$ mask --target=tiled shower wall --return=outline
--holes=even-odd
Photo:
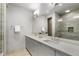
[[[74,18],[75,16],[79,16],[79,10],[75,10],[77,11],[74,11],[63,16],[62,19],[64,21],[60,22],[56,21],[56,25],[57,25],[59,26],[55,28],[58,29],[56,32],[57,35],[57,31],[60,35],[60,37],[67,38],[68,39],[79,40],[79,18]],[[68,32],[68,27],[73,27],[73,29],[74,27],[73,32]],[[57,18],[57,20],[58,20],[58,19]]]

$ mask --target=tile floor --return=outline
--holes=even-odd
[[[7,53],[7,56],[31,56],[27,50],[26,49],[24,50],[20,50],[12,52]]]

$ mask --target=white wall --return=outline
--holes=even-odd
[[[30,11],[28,10],[14,5],[8,4],[7,7],[7,12],[6,10],[7,14],[6,18],[7,22],[6,20],[7,24],[7,44],[6,42],[7,47],[7,51],[13,51],[23,49],[25,49],[25,39],[24,34],[26,34],[27,35],[32,33],[32,24],[33,16],[32,11]],[[21,30],[20,33],[15,33],[14,30],[14,26],[17,26],[15,25],[20,25],[21,26]]]
[[[60,18],[60,17],[56,12],[55,15],[55,33],[59,31],[61,29],[60,22],[58,21]]]

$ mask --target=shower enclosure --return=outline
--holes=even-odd
[[[2,32],[2,4],[0,2],[0,56],[2,53],[2,39],[3,41],[2,35],[3,37]]]

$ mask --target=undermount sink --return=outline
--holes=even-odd
[[[44,42],[51,43],[59,43],[59,40],[54,40],[50,39],[52,40],[43,40]]]
[[[44,37],[40,35],[38,35],[35,37],[42,38]]]

